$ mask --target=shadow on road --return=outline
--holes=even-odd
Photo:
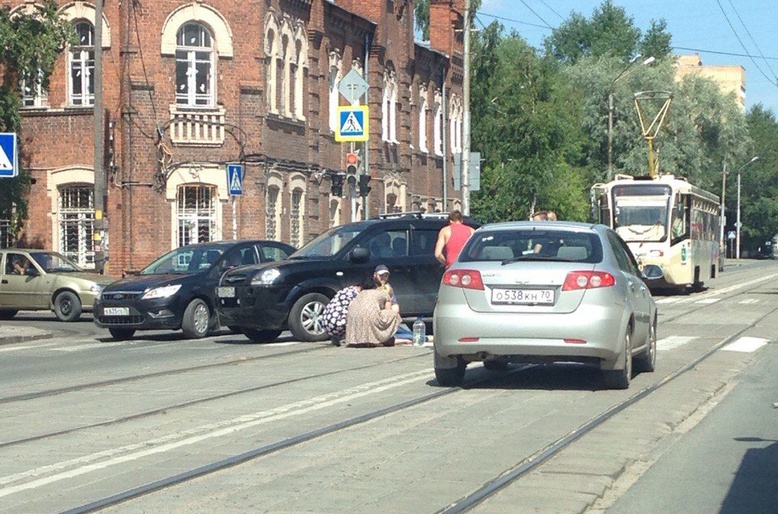
[[[747,451],[735,476],[732,484],[723,503],[720,514],[745,514],[774,513],[778,511],[778,442],[774,442],[766,448],[752,448]],[[734,440],[761,446],[765,442],[771,441],[755,437],[742,437]]]

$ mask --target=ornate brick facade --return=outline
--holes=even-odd
[[[175,246],[205,239],[274,238],[299,246],[336,224],[363,218],[362,198],[336,197],[331,192],[332,175],[344,169],[344,157],[352,146],[335,142],[332,113],[336,104],[347,105],[345,98],[331,96],[338,80],[355,67],[369,82],[370,141],[355,144],[371,178],[367,212],[371,218],[385,211],[446,210],[459,206],[451,181],[453,154],[461,137],[462,42],[461,37],[462,0],[432,0],[430,44],[414,42],[412,1],[404,0],[220,0],[202,1],[156,0],[152,2],[104,2],[102,51],[103,103],[106,117],[107,231],[110,274],[138,269]],[[20,243],[75,253],[88,268],[93,239],[87,205],[67,205],[62,192],[94,187],[93,113],[88,94],[90,39],[80,48],[67,49],[61,56],[44,97],[28,94],[21,132],[23,164],[36,180],[30,195],[31,210]],[[74,22],[94,24],[94,3],[76,1],[63,3],[60,11]],[[234,201],[229,195],[226,164],[244,163],[243,195]],[[0,0],[13,8],[29,2]],[[444,169],[447,177],[447,204],[443,199]]]

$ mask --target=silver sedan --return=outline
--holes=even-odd
[[[487,369],[505,369],[510,362],[578,362],[599,367],[603,372],[606,385],[611,388],[628,389],[634,370],[653,371],[656,363],[657,307],[645,283],[646,278],[626,245],[616,233],[602,225],[565,222],[509,222],[485,225],[475,232],[461,252],[457,261],[446,271],[441,284],[434,316],[434,364],[436,377],[440,385],[454,386],[462,383],[468,363],[482,361]]]

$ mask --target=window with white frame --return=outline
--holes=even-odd
[[[290,39],[285,33],[281,39],[281,45],[277,63],[281,77],[280,82],[280,96],[278,100],[279,111],[283,116],[290,117],[289,102],[290,60]]]
[[[210,32],[200,24],[192,23],[187,23],[180,28],[177,34],[176,59],[176,104],[187,106],[202,106],[206,107],[215,105],[214,90],[214,59],[213,42]]]
[[[433,141],[434,145],[433,147],[435,155],[443,155],[443,143],[442,139],[443,131],[443,121],[442,98],[440,92],[436,90],[434,98],[434,112]]]
[[[278,187],[272,186],[267,188],[266,201],[266,238],[272,240],[280,240],[280,235],[278,231],[279,227],[280,210],[280,206],[278,205],[280,197],[280,191]]]
[[[293,97],[293,107],[292,111],[296,120],[305,120],[304,88],[305,84],[305,70],[307,66],[307,33],[303,25],[299,23],[297,31],[295,46],[295,61],[293,69],[293,86],[291,90]]]
[[[79,42],[72,46],[69,53],[69,79],[69,104],[75,106],[90,106],[94,104],[94,27],[89,21],[82,20],[75,22],[74,27]]]
[[[94,188],[90,185],[71,185],[59,187],[59,252],[84,268],[94,268],[94,243],[93,239],[94,229]]]
[[[177,196],[177,239],[179,247],[202,242],[208,242],[214,240],[217,234],[217,214],[216,209],[218,198],[217,186],[196,184],[198,185],[182,185],[178,187]]]
[[[338,88],[342,75],[342,58],[338,50],[332,50],[329,55],[329,70],[330,74],[329,83],[329,127],[332,132],[337,131],[338,120],[339,92]]]
[[[303,191],[299,189],[295,189],[292,193],[291,198],[290,227],[290,244],[298,248],[303,245],[303,213],[304,209],[302,204],[303,200]]]
[[[429,151],[427,147],[427,88],[421,85],[419,92],[419,146],[421,151],[426,153]]]
[[[449,118],[450,128],[450,143],[451,153],[454,154],[461,153],[462,149],[462,117],[463,113],[461,101],[456,95],[452,95],[450,103],[450,114]]]
[[[39,69],[37,75],[37,79],[30,73],[25,73],[19,83],[22,96],[22,107],[27,108],[35,108],[46,107],[48,104],[48,98],[47,93],[42,84],[43,76],[43,71]]]
[[[275,22],[275,18],[271,16],[268,18],[265,41],[265,51],[267,56],[266,63],[267,70],[266,71],[267,80],[266,91],[266,98],[269,112],[273,113],[277,113],[277,85],[278,67],[276,62],[278,50],[278,33]]]
[[[384,73],[384,86],[382,106],[382,140],[388,142],[397,143],[397,127],[398,93],[397,80],[393,65],[391,62],[387,64],[387,68]]]

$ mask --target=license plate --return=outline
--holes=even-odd
[[[492,296],[491,300],[492,304],[513,304],[520,305],[539,304],[550,305],[554,303],[554,291],[550,289],[508,289],[494,288],[492,291]]]
[[[129,311],[129,307],[105,307],[103,310],[103,314],[107,316],[129,316],[130,312]]]
[[[235,293],[235,287],[229,287],[221,286],[223,287],[218,287],[217,291],[217,295],[220,297],[225,298],[233,298],[236,296]]]

